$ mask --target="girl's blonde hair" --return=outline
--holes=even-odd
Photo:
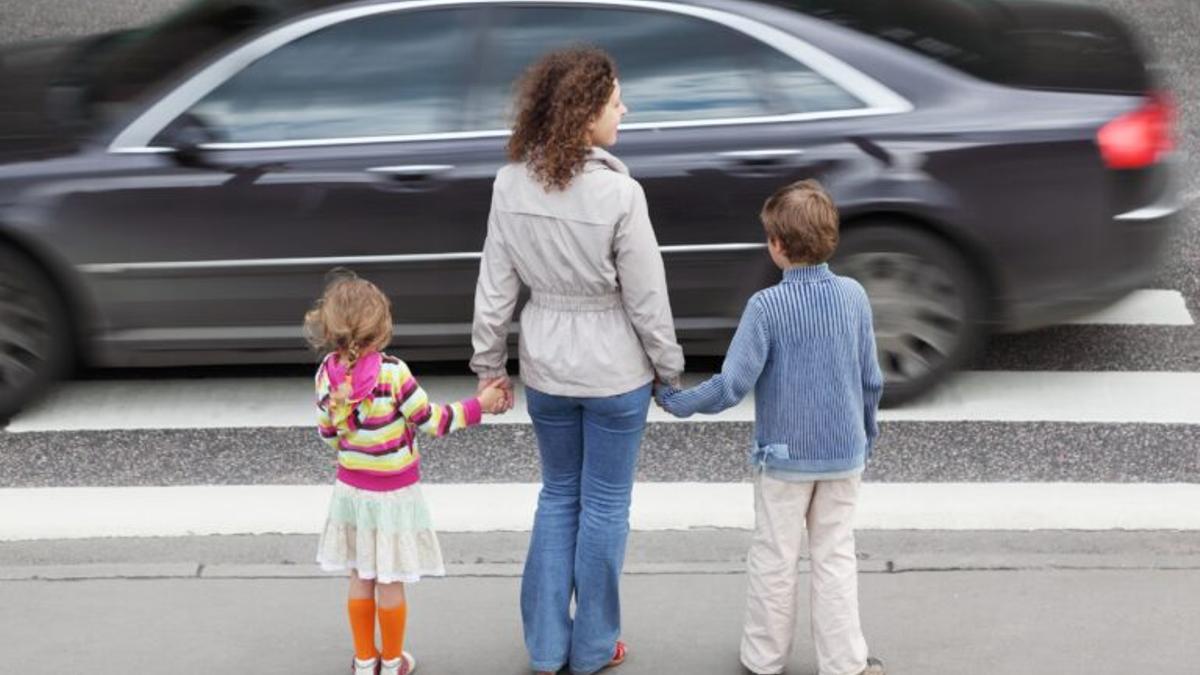
[[[328,282],[323,294],[305,315],[304,324],[305,336],[314,349],[325,353],[336,352],[340,361],[350,369],[362,354],[385,349],[392,338],[392,323],[389,299],[378,287],[348,270],[339,268],[330,273]]]

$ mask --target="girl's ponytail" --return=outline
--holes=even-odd
[[[349,400],[353,387],[353,369],[360,355],[360,349],[355,346],[350,346],[342,350],[338,350],[336,358],[345,365],[345,378],[334,388],[331,381],[330,401],[332,405],[339,408],[349,405]]]
[[[334,354],[331,358],[346,370],[343,382],[329,382],[329,411],[331,418],[345,420],[351,412],[354,367],[364,355],[385,349],[392,337],[392,326],[389,301],[386,295],[372,283],[343,268],[337,268],[330,273],[324,293],[305,316],[304,331],[309,342],[316,350]]]

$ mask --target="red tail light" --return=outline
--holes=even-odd
[[[1173,127],[1175,115],[1174,103],[1168,94],[1159,93],[1151,95],[1143,106],[1108,123],[1100,129],[1097,139],[1102,156],[1107,166],[1114,169],[1136,169],[1153,165],[1173,149]]]

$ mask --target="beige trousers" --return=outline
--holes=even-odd
[[[748,556],[748,585],[746,614],[740,654],[743,665],[757,674],[782,673],[790,656],[799,599],[799,569],[804,531],[808,532],[811,566],[809,589],[812,635],[820,675],[856,675],[866,668],[867,648],[860,624],[853,520],[860,482],[860,477],[818,482],[787,482],[760,474],[755,483],[755,530]]]

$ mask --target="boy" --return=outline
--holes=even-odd
[[[783,271],[783,281],[751,296],[719,374],[685,391],[662,386],[655,394],[659,405],[677,417],[717,412],[738,403],[753,387],[756,396],[755,449],[750,459],[755,468],[755,532],[747,558],[749,579],[746,616],[739,657],[746,669],[761,675],[782,673],[789,657],[796,615],[796,590],[803,532],[808,530],[811,562],[810,603],[813,639],[821,675],[884,675],[883,663],[869,656],[859,620],[855,547],[852,523],[862,472],[878,434],[876,415],[883,384],[876,354],[870,305],[863,289],[855,280],[834,275],[826,264],[838,243],[838,213],[830,197],[816,181],[804,180],[782,188],[767,200],[761,214],[772,259]]]

